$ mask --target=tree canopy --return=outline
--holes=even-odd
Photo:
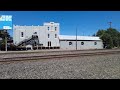
[[[5,47],[5,36],[7,36],[7,39],[8,41],[11,40],[11,37],[8,32],[3,31],[5,30],[0,30],[0,38],[2,38],[2,40],[0,42],[0,49],[6,48]]]
[[[96,34],[96,36],[98,36],[102,39],[104,46],[104,48],[111,48],[118,47],[116,48],[120,47],[120,33],[117,29],[113,28],[109,28],[106,30],[98,30]]]

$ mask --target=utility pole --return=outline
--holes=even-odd
[[[4,30],[5,36],[5,51],[7,51],[7,30]]]
[[[6,37],[6,53],[7,51],[7,35]]]
[[[111,26],[112,22],[109,22],[110,27],[111,29]]]
[[[77,27],[76,29],[76,51],[77,49]]]

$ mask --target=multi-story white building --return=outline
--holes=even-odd
[[[60,30],[59,23],[49,22],[51,23],[44,23],[43,26],[24,26],[14,25],[13,28],[13,36],[14,44],[17,46],[24,47],[31,46],[32,48],[34,47],[38,47],[38,49],[42,47],[47,48],[52,48],[69,49],[73,50],[76,49],[76,37],[74,36],[60,35],[59,32]],[[77,48],[78,50],[87,49],[102,49],[103,47],[102,41],[99,37],[85,36],[78,36],[77,39]]]
[[[60,47],[59,40],[59,23],[49,22],[51,23],[44,23],[44,25],[42,26],[24,26],[14,25],[13,28],[14,32],[12,33],[14,34],[13,37],[14,43],[15,45],[20,46],[20,45],[25,46],[30,44],[31,45],[37,46],[39,43],[39,47],[41,45],[43,47],[55,47],[53,48],[58,47]],[[33,42],[32,35],[33,37],[35,36],[39,39],[36,39],[36,42]],[[30,41],[32,42],[29,42]]]

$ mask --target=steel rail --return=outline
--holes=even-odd
[[[97,49],[93,50],[66,50],[52,51],[17,51],[19,52],[15,51],[11,52],[12,51],[8,52],[10,51],[6,52],[4,52],[0,53],[0,55],[7,54],[23,54],[36,53],[45,53],[58,52],[75,52],[88,51],[111,51],[120,50],[120,49]]]
[[[49,59],[60,58],[71,57],[75,57],[88,56],[102,55],[115,54],[119,54],[120,52],[120,51],[114,51],[110,52],[96,52],[92,53],[94,52],[90,53],[83,53],[69,54],[64,54],[50,55],[36,56],[20,57],[14,57],[2,58],[0,59],[0,63],[6,62],[10,62],[23,61],[29,61],[40,60]]]

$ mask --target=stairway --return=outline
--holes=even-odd
[[[37,44],[38,45],[39,44],[39,40],[37,35],[33,35],[27,39],[25,39],[17,44],[16,46],[27,45],[33,45]]]

